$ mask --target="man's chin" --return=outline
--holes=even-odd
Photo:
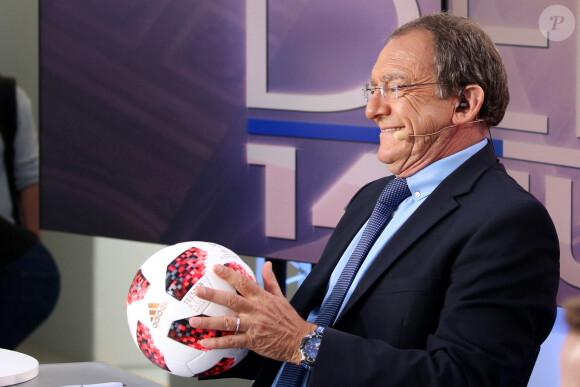
[[[392,155],[388,154],[383,154],[379,151],[377,155],[378,160],[386,165],[390,172],[394,174],[398,171],[395,160]]]

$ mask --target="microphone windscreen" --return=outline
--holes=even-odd
[[[393,136],[396,140],[403,141],[407,140],[408,138],[408,134],[402,131],[396,131],[393,135]]]

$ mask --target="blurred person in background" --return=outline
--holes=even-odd
[[[55,307],[60,289],[60,278],[57,266],[52,256],[40,240],[39,213],[39,157],[37,137],[30,99],[13,78],[0,75],[0,152],[2,156],[0,160],[0,308],[3,317],[0,321],[0,348],[14,349],[40,325],[50,314]]]

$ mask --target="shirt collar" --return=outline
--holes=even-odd
[[[423,200],[433,192],[442,181],[462,164],[485,146],[489,140],[485,139],[461,151],[433,163],[422,169],[406,179],[414,201]]]

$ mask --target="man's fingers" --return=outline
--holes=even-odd
[[[199,344],[208,349],[240,348],[244,347],[245,343],[244,339],[238,337],[235,333],[240,333],[243,328],[241,318],[234,316],[227,316],[223,317],[193,317],[188,320],[191,327],[197,329],[197,328],[228,332],[229,334],[221,337],[211,338],[207,338],[199,341]]]
[[[241,336],[235,335],[229,335],[224,337],[216,338],[207,338],[199,341],[199,344],[208,349],[218,349],[241,348],[245,348],[244,342],[241,338]]]
[[[265,290],[272,294],[276,296],[284,297],[276,278],[273,272],[272,268],[272,264],[269,260],[263,265],[262,274],[263,280],[264,282]]]
[[[239,313],[243,311],[247,311],[250,307],[247,300],[233,292],[229,291],[222,290],[218,290],[202,286],[200,286],[195,289],[194,295],[205,300],[219,304],[225,306],[230,309]]]
[[[234,332],[240,332],[242,328],[242,322],[240,318],[240,322],[239,327],[237,322],[239,317],[235,316],[221,316],[219,317],[191,317],[189,320],[189,324],[194,328],[210,329],[214,330]]]
[[[236,271],[221,265],[215,265],[213,269],[216,274],[236,288],[236,289],[243,297],[250,297],[254,295],[258,295],[261,290],[262,290],[258,284],[250,279],[246,276]],[[276,296],[284,297],[272,269],[272,263],[268,261],[263,265],[262,274],[266,291]]]
[[[232,269],[222,265],[215,265],[213,268],[214,273],[215,273],[221,278],[225,280],[233,286],[241,295],[246,297],[258,294],[261,289],[259,285],[251,279],[245,275],[238,272]]]

